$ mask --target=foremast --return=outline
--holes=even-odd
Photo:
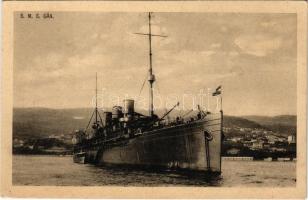
[[[98,114],[99,116],[97,105],[97,72],[96,75],[96,80],[95,95],[95,124],[98,124]]]
[[[98,109],[97,100],[97,95],[98,91],[97,84],[97,74],[96,72],[96,76],[95,83],[96,84],[95,91],[95,107],[90,119],[86,127],[85,132],[86,134],[87,132],[87,131],[92,121],[92,120],[94,116],[95,121],[93,123],[92,127],[95,131],[95,133],[98,133],[98,129],[103,126],[102,118],[99,113]]]

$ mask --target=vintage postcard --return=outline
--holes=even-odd
[[[127,198],[304,198],[306,194],[306,107],[307,11],[305,2],[253,2],[233,1],[203,2],[195,1],[175,2],[159,1],[145,2],[141,1],[67,2],[12,1],[4,2],[3,35],[1,155],[1,195],[13,197]]]

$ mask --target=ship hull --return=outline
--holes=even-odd
[[[220,173],[221,169],[221,124],[222,120],[220,114],[209,114],[204,119],[189,123],[167,127],[142,134],[138,137],[129,139],[116,145],[106,145],[86,150],[86,162],[92,162],[101,165],[126,165],[142,167],[177,169],[199,171],[208,171]]]

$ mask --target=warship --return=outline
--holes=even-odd
[[[178,103],[172,108],[160,117],[154,113],[153,98],[153,86],[155,79],[152,68],[152,36],[167,37],[151,33],[151,13],[148,13],[148,33],[135,33],[147,36],[149,41],[149,72],[148,76],[149,88],[149,114],[145,115],[135,111],[135,103],[133,99],[125,99],[122,106],[114,106],[110,112],[105,111],[101,114],[97,106],[97,75],[96,78],[96,96],[95,107],[89,122],[84,130],[76,130],[72,139],[73,145],[73,161],[76,163],[88,163],[107,166],[116,165],[151,168],[159,168],[179,170],[199,171],[204,172],[221,173],[221,150],[223,135],[222,131],[223,117],[222,105],[216,113],[205,111],[199,106],[197,111],[193,116],[190,110],[186,115],[176,117],[175,120],[167,122],[166,117],[180,104]],[[220,85],[212,95],[221,97],[221,86]]]

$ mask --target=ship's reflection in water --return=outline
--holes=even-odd
[[[77,164],[72,162],[72,157],[44,156],[29,156],[13,155],[13,185],[27,185],[50,186],[104,186],[108,185],[113,186],[189,186],[206,187],[215,186],[232,187],[236,186],[247,187],[296,187],[296,162],[275,162],[253,161],[222,161],[222,173],[220,176],[214,175],[209,175],[201,173],[177,172],[170,170],[157,170],[153,169],[143,170],[126,167],[97,167],[89,164]]]
[[[114,166],[110,166],[98,167],[101,169],[116,176],[120,176],[129,178],[125,180],[126,184],[131,185],[138,184],[138,185],[143,183],[146,185],[157,185],[159,186],[164,185],[168,185],[172,186],[177,185],[177,186],[184,185],[189,186],[187,185],[197,186],[195,185],[204,186],[219,186],[222,180],[221,175],[216,173],[209,173],[193,171],[188,171],[168,169],[148,168],[141,168],[129,166],[116,166],[112,165]]]

